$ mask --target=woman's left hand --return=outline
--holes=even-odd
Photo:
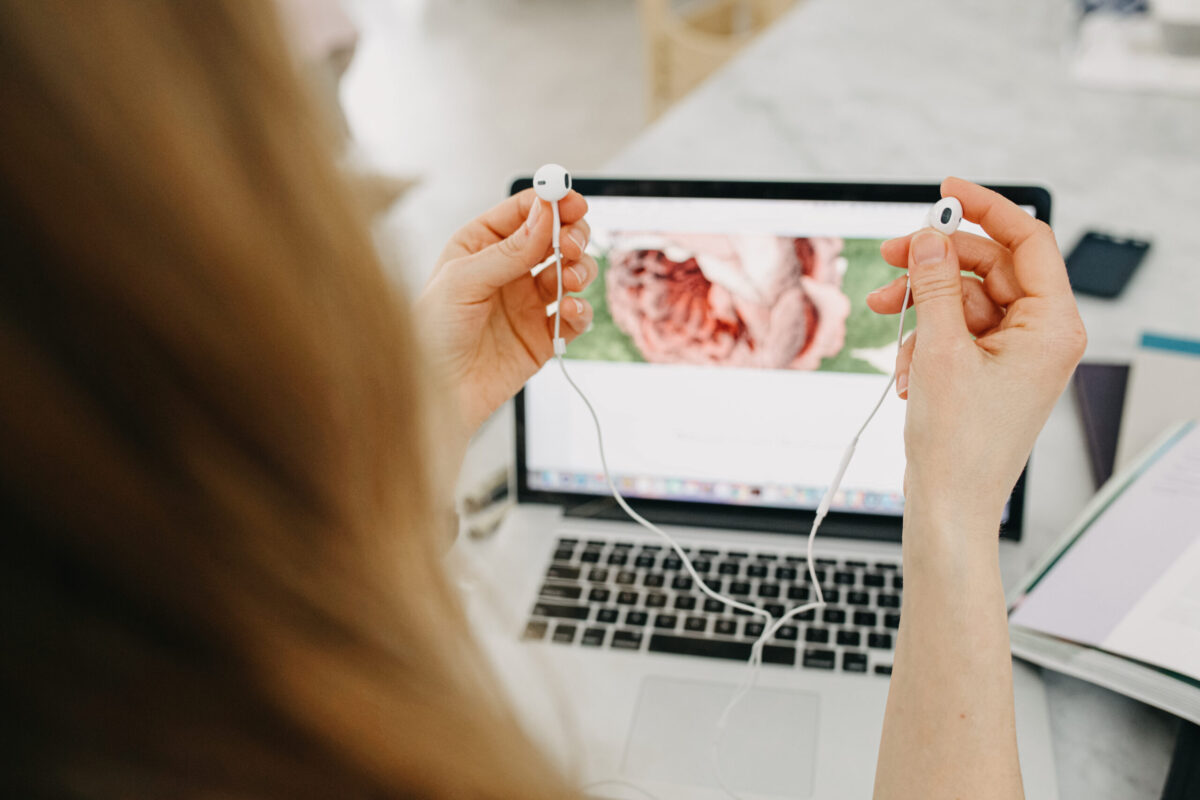
[[[553,263],[535,278],[530,271],[552,255],[552,209],[529,189],[511,197],[459,230],[450,240],[417,303],[417,316],[429,354],[455,390],[465,435],[470,436],[487,417],[514,394],[553,354],[553,317],[547,316],[547,306],[556,299],[557,279]],[[588,208],[582,196],[572,190],[560,203],[564,292],[579,292],[597,276],[597,264],[585,251],[591,230],[583,218]],[[592,320],[592,309],[585,300],[563,296],[562,334],[569,342],[586,329]]]

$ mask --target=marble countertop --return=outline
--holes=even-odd
[[[871,0],[808,0],[638,138],[606,167],[607,174],[791,179],[937,180],[950,173],[982,181],[1043,184],[1052,190],[1054,227],[1065,250],[1089,227],[1151,238],[1153,252],[1119,301],[1079,300],[1090,339],[1088,359],[1129,360],[1143,329],[1200,337],[1200,99],[1102,92],[1075,86],[1066,71],[1073,15],[1068,0],[910,0],[900,3]],[[1061,797],[1132,800],[1160,797],[1177,726],[1174,718],[1126,698],[1067,677],[1047,673]],[[1083,438],[1073,401],[1065,395],[1049,421],[1030,464],[1025,540],[1001,552],[1006,583],[1017,580],[1093,494]]]

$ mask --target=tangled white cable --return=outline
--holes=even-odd
[[[822,589],[815,572],[813,548],[816,534],[827,513],[852,458],[860,438],[883,404],[896,380],[895,368],[877,402],[846,448],[833,479],[818,505],[807,539],[807,571],[817,599],[788,610],[777,619],[766,610],[724,595],[712,589],[698,573],[684,549],[673,537],[646,519],[629,505],[615,484],[608,467],[599,418],[590,400],[570,376],[565,364],[566,341],[561,336],[561,305],[563,297],[562,258],[560,243],[561,222],[558,203],[570,191],[571,177],[564,167],[554,164],[541,167],[535,174],[533,183],[536,195],[550,203],[553,213],[552,243],[557,282],[553,343],[555,358],[565,379],[586,406],[594,425],[603,474],[614,499],[632,520],[664,540],[674,551],[697,588],[705,595],[724,604],[764,619],[763,630],[752,646],[747,677],[735,692],[719,718],[712,744],[712,754],[717,782],[730,797],[739,797],[727,786],[723,776],[719,754],[722,737],[733,712],[755,685],[765,644],[789,620],[799,615],[822,608],[826,605]],[[927,220],[930,226],[948,235],[957,228],[962,216],[961,204],[954,198],[944,198],[931,209]],[[903,344],[904,323],[912,288],[907,283],[897,333],[898,346]],[[600,781],[590,786],[614,782]],[[651,795],[639,787],[634,787],[644,794]]]

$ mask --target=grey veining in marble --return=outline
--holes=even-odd
[[[780,178],[935,180],[948,174],[1007,183],[1032,182],[1047,185],[1054,192],[1054,228],[1066,248],[1088,227],[1146,235],[1154,241],[1153,254],[1119,302],[1081,299],[1080,304],[1090,335],[1089,358],[1129,358],[1144,328],[1200,337],[1200,100],[1185,98],[1101,92],[1074,86],[1066,70],[1072,13],[1066,0],[910,0],[901,3],[872,0],[809,0],[661,120],[608,165],[608,172],[622,174]],[[1176,725],[1172,717],[1120,696],[1064,676],[1049,675],[1048,682],[1061,797],[1132,800],[1160,796]],[[1056,408],[1033,455],[1029,477],[1026,539],[1019,545],[1003,545],[1001,556],[1006,583],[1011,586],[1071,520],[1092,493],[1078,417],[1069,395]]]

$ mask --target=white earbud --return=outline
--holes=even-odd
[[[557,277],[557,296],[554,326],[553,346],[555,355],[560,357],[565,353],[566,345],[565,339],[561,335],[561,305],[563,297],[562,272],[562,256],[560,244],[560,235],[561,223],[559,203],[569,192],[572,184],[570,173],[559,164],[548,164],[539,168],[534,174],[533,187],[537,196],[550,204],[553,216],[552,237],[552,245]]]
[[[954,233],[958,228],[962,220],[963,211],[961,202],[953,197],[945,197],[934,205],[930,210],[927,219],[928,226],[946,235]]]
[[[551,203],[556,203],[564,198],[571,189],[571,177],[569,172],[563,167],[557,164],[547,164],[537,170],[533,179],[533,187],[538,197]]]

